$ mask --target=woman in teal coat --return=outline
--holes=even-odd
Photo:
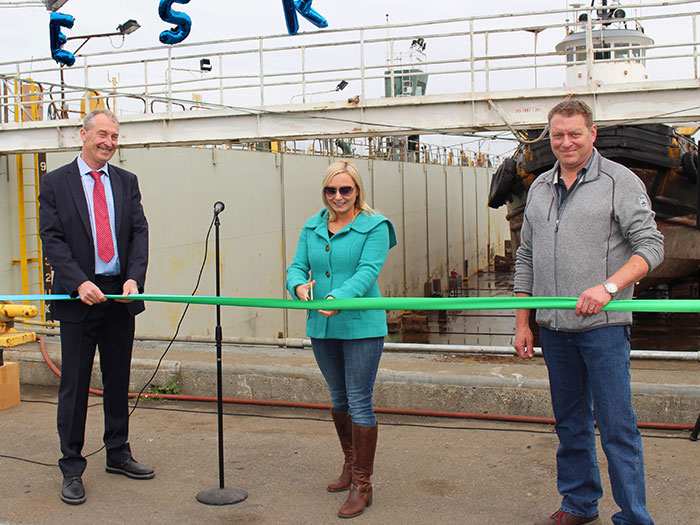
[[[349,518],[361,514],[372,502],[372,486],[370,481],[376,447],[377,427],[372,400],[374,385],[387,329],[386,312],[382,310],[351,311],[347,310],[309,310],[305,334],[311,338],[314,355],[329,388],[333,407],[331,413],[345,458],[341,476],[326,487],[332,493],[351,489],[348,498],[338,512],[338,517]],[[352,162],[340,161],[329,165],[322,183],[322,198],[325,208],[308,220],[301,231],[294,260],[287,270],[287,288],[292,296],[301,300],[346,298],[381,297],[377,280],[390,248],[396,244],[395,230],[389,219],[375,212],[366,204],[364,186],[357,167]]]

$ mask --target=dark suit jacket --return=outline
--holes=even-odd
[[[87,204],[76,160],[43,176],[39,198],[40,208],[40,232],[44,254],[54,269],[53,293],[77,295],[77,287],[86,280],[95,281],[95,262],[94,247]],[[137,177],[132,173],[110,164],[109,173],[114,200],[115,226],[122,281],[134,279],[142,293],[144,288],[148,258],[148,224],[143,211]],[[80,301],[55,301],[52,308],[53,317],[58,320],[77,322],[84,320],[89,307]],[[134,316],[145,309],[142,301],[127,302],[127,309]]]

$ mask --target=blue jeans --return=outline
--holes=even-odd
[[[621,510],[611,518],[614,524],[654,524],[646,508],[646,494],[642,444],[636,416],[631,404],[629,326],[610,326],[583,332],[563,332],[540,328],[540,340],[549,375],[551,399],[556,422],[556,431],[560,442],[557,454],[558,490],[563,497],[561,510],[583,517],[589,517],[598,513],[598,500],[603,494],[597,460],[594,418],[599,428],[602,447],[608,461],[608,469],[614,498]]]
[[[360,426],[375,426],[376,422],[372,400],[375,381],[384,343],[383,337],[347,340],[335,339],[320,339],[312,338],[312,347],[316,360],[329,388],[333,407],[333,411],[349,413],[354,424]]]

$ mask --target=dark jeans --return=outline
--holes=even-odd
[[[563,497],[561,509],[577,516],[588,517],[598,513],[598,500],[603,494],[597,460],[594,419],[599,427],[602,447],[608,461],[608,468],[614,499],[622,510],[611,517],[614,524],[654,524],[646,508],[645,478],[641,435],[637,426],[637,418],[631,404],[629,326],[610,326],[583,332],[564,332],[540,328],[541,345],[549,374],[552,403],[560,445],[557,454],[558,489]]]

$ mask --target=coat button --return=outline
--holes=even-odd
[[[327,253],[330,249],[330,246],[328,245],[325,246],[325,250]]]
[[[330,271],[326,271],[326,275],[325,273],[326,277],[328,277],[329,279],[330,275]]]

